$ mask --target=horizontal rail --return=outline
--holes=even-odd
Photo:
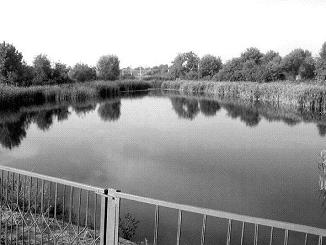
[[[232,220],[266,226],[287,230],[296,231],[296,232],[307,233],[320,236],[326,236],[326,229],[291,223],[261,218],[254,217],[227,212],[209,209],[196,207],[194,206],[175,203],[164,201],[159,200],[151,198],[137,196],[120,192],[116,192],[115,196],[123,199],[150,204],[163,207],[194,213],[201,214],[218,218],[222,218]]]
[[[60,184],[74,187],[94,192],[98,194],[104,194],[104,193],[106,189],[92,186],[91,185],[81,184],[77,182],[67,180],[60,178],[53,177],[32,172],[18,169],[0,165],[0,170],[11,172],[31,177],[37,178],[43,180],[52,182]],[[112,193],[112,191],[109,192]]]
[[[175,203],[151,198],[138,196],[130,194],[120,192],[113,189],[106,189],[96,187],[62,179],[48,176],[27,171],[17,169],[0,165],[0,170],[2,170],[28,176],[33,177],[44,180],[87,190],[92,191],[100,195],[104,196],[108,196],[154,205],[157,207],[164,207],[173,209],[183,211],[205,215],[230,220],[239,221],[244,223],[248,223],[286,230],[321,236],[326,237],[326,229],[291,223],[267,219],[254,217],[232,213],[228,212],[197,207],[189,205]],[[106,190],[108,191],[107,194],[104,194]]]

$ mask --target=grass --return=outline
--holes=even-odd
[[[17,107],[50,103],[75,102],[77,103],[96,98],[103,98],[116,97],[122,93],[135,91],[146,90],[160,87],[162,82],[154,80],[150,81],[132,80],[123,80],[114,82],[104,81],[94,81],[82,83],[75,83],[60,85],[30,86],[32,87],[18,87],[0,84],[0,108],[9,108],[13,110]]]
[[[185,95],[208,95],[222,99],[239,99],[253,101],[257,101],[298,106],[305,109],[322,112],[326,112],[326,84],[312,81],[302,82],[291,82],[287,81],[267,83],[243,82],[222,82],[200,81],[166,81],[162,83],[162,89],[167,90],[176,90]]]

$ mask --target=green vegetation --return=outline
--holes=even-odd
[[[169,90],[176,90],[185,95],[207,95],[222,99],[238,99],[256,102],[266,102],[280,104],[286,104],[321,113],[326,113],[326,87],[324,83],[316,82],[304,82],[300,83],[287,81],[287,82],[256,83],[252,82],[220,82],[198,81],[166,81],[162,83],[162,89]]]
[[[97,75],[99,79],[107,80],[114,81],[112,80],[117,80],[119,77],[120,71],[119,64],[119,60],[117,56],[109,55],[105,56],[102,56],[99,60],[97,64],[97,71],[98,75]]]

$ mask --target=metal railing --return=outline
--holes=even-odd
[[[158,245],[159,223],[159,212],[161,207],[177,210],[177,222],[175,242],[177,245],[181,244],[183,219],[184,213],[194,213],[202,216],[200,245],[205,245],[207,220],[209,216],[226,220],[227,230],[225,241],[227,245],[231,244],[234,223],[239,223],[241,227],[239,245],[247,244],[244,240],[246,229],[249,224],[254,226],[253,244],[258,245],[261,234],[259,230],[263,227],[269,229],[268,240],[269,245],[275,244],[275,229],[283,231],[282,244],[287,245],[291,239],[301,234],[302,240],[301,244],[309,244],[308,237],[313,236],[319,245],[323,244],[323,239],[326,235],[326,230],[314,227],[260,218],[180,204],[123,193],[112,189],[104,189],[81,184],[74,182],[2,166],[0,166],[1,176],[0,184],[1,204],[0,214],[1,226],[1,244],[100,244],[117,245],[119,241],[119,222],[120,200],[128,200],[155,206],[154,219],[153,245]]]

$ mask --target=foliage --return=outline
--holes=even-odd
[[[233,59],[227,62],[214,78],[214,80],[223,81],[241,81],[245,80],[245,79],[242,72],[242,63],[240,58],[233,58]]]
[[[221,59],[211,55],[206,55],[200,59],[199,65],[199,69],[200,77],[211,78],[216,74],[218,73],[218,72],[222,67],[222,63]]]
[[[21,53],[17,51],[15,47],[13,45],[3,42],[4,43],[0,43],[0,82],[10,83],[12,84],[21,82],[23,73],[23,57]]]
[[[120,217],[119,224],[119,236],[125,239],[130,240],[134,237],[136,233],[136,229],[138,228],[139,221],[135,219],[135,217],[129,213],[128,212],[122,220]]]
[[[102,56],[99,60],[97,64],[97,75],[99,79],[108,80],[115,80],[119,78],[120,71],[119,64],[120,62],[117,56],[112,55],[108,55],[106,56]]]
[[[34,73],[33,84],[38,84],[47,83],[51,78],[52,69],[51,68],[51,63],[47,56],[45,55],[39,54],[41,55],[36,56],[33,62]]]
[[[321,56],[317,58],[316,63],[316,68],[315,73],[317,80],[326,80],[326,41],[323,45],[319,55]]]
[[[288,78],[291,79],[295,79],[299,74],[303,79],[308,79],[313,77],[312,72],[314,66],[311,54],[308,50],[299,49],[295,49],[283,58],[282,63],[283,68],[286,73],[288,74]]]
[[[77,63],[69,72],[68,74],[69,78],[75,81],[82,82],[88,81],[96,79],[96,72],[95,68],[89,67],[87,64]]]
[[[191,51],[192,52],[182,53],[177,55],[177,56],[172,63],[173,63],[171,67],[170,72],[172,76],[174,79],[179,78],[185,78],[187,74],[187,73],[191,72],[193,73],[198,71],[199,58],[196,54]]]

